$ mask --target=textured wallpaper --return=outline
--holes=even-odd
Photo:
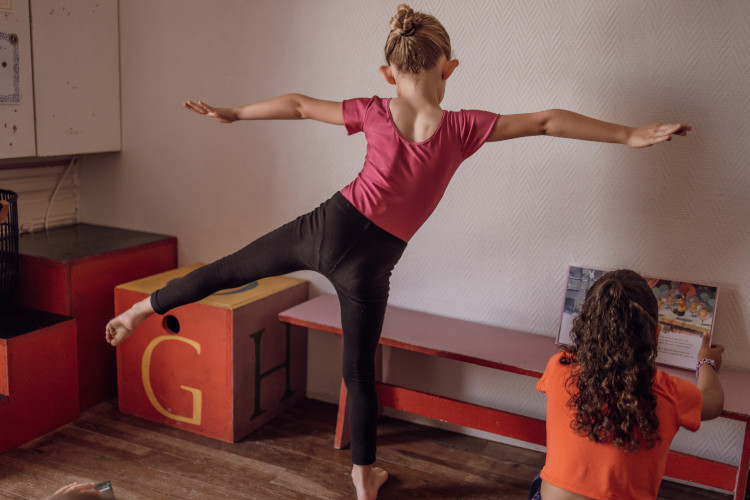
[[[530,138],[486,146],[468,163],[463,166],[438,211],[416,238],[394,287],[394,298],[419,309],[445,310],[460,302],[458,314],[492,323],[552,336],[558,326],[565,267],[571,263],[605,268],[628,267],[653,276],[714,284],[720,287],[715,339],[727,346],[726,364],[749,369],[750,283],[750,177],[747,114],[750,109],[750,67],[745,54],[750,45],[750,5],[746,2],[474,2],[469,9],[454,8],[455,2],[433,2],[428,7],[442,17],[453,38],[458,58],[465,61],[449,84],[447,106],[476,107],[510,114],[554,107],[566,108],[608,120],[634,125],[658,121],[683,121],[695,127],[690,136],[645,150],[548,138]],[[435,253],[435,261],[425,258],[424,251]]]
[[[560,107],[625,125],[681,121],[694,126],[690,135],[646,150],[542,137],[488,144],[462,165],[431,220],[415,235],[393,275],[391,302],[397,305],[552,336],[557,332],[563,300],[566,268],[570,264],[609,268],[628,267],[651,276],[717,285],[720,291],[714,339],[727,347],[724,365],[750,370],[750,111],[750,29],[750,1],[585,0],[425,1],[411,6],[435,14],[449,31],[460,66],[448,82],[445,108],[480,108],[502,113],[520,113]],[[377,72],[395,1],[267,1],[224,0],[208,10],[204,1],[120,1],[123,153],[87,159],[80,172],[82,220],[178,235],[182,265],[216,259],[314,206],[350,181],[361,168],[365,145],[362,133],[348,138],[343,128],[306,122],[242,123],[222,126],[187,114],[179,105],[185,99],[201,99],[215,105],[241,104],[286,92],[299,92],[330,100],[394,93]],[[543,412],[543,399],[532,392],[533,384],[481,370],[415,358],[405,362],[394,354],[389,376],[477,402],[532,413]],[[688,445],[731,462],[737,434],[729,422],[691,435]],[[328,283],[307,273],[316,291],[332,291]],[[312,391],[337,393],[336,382]],[[447,369],[453,383],[438,384]]]

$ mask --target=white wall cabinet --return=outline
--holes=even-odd
[[[10,158],[32,156],[36,155],[35,134],[35,126],[31,55],[31,42],[28,0],[6,0],[0,8],[0,158]]]
[[[0,158],[41,157],[116,151],[120,149],[120,102],[118,9],[117,0],[1,0],[0,5],[0,59],[6,56],[4,48],[13,46],[2,38],[5,33],[17,34],[18,58],[19,102],[0,103]],[[0,60],[0,77],[5,77],[0,83],[0,102],[10,77],[3,74],[5,67]]]

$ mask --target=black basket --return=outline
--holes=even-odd
[[[19,233],[17,203],[18,195],[12,191],[0,189],[0,199],[9,202],[9,212],[6,220],[0,224],[0,306],[13,294],[18,280],[19,244]]]

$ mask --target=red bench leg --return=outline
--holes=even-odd
[[[340,392],[336,430],[334,444],[335,449],[342,449],[348,446],[350,442],[349,423],[349,410],[347,397],[348,393],[344,381],[342,380]],[[382,380],[382,346],[378,344],[375,357],[375,375],[378,382]],[[379,405],[379,414],[383,407]]]
[[[350,441],[349,424],[349,414],[347,396],[347,389],[343,380],[342,380],[339,400],[338,413],[334,445],[335,449],[342,449],[348,446]]]
[[[745,422],[745,429],[743,447],[738,470],[734,498],[734,500],[744,500],[745,498],[746,488],[748,476],[748,467],[750,464],[750,422]]]

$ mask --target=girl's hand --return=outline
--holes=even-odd
[[[183,106],[188,109],[197,113],[216,119],[222,123],[231,123],[237,120],[237,118],[234,112],[233,108],[215,108],[200,101],[196,102],[191,101],[183,102]]]
[[[713,359],[716,364],[716,370],[718,373],[722,360],[722,354],[724,351],[724,347],[720,345],[710,345],[710,334],[704,332],[702,340],[702,345],[698,354],[698,360],[706,358]]]
[[[632,129],[627,140],[626,144],[631,147],[636,148],[641,148],[646,147],[666,141],[670,141],[672,135],[679,135],[684,136],[691,130],[690,126],[682,124],[663,124],[657,123]]]

